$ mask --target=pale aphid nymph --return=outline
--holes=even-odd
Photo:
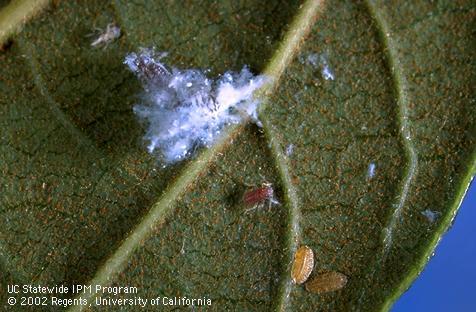
[[[91,44],[92,47],[104,46],[102,47],[105,48],[112,42],[121,36],[121,32],[120,28],[113,23],[109,23],[111,24],[108,24],[105,30],[100,29],[96,29],[99,31],[99,35]]]

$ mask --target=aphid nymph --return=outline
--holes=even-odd
[[[271,183],[263,183],[261,187],[245,192],[243,196],[243,201],[246,206],[250,207],[247,212],[252,210],[259,206],[261,206],[268,202],[268,206],[270,209],[273,204],[279,204],[279,202],[275,199],[274,194],[274,190]]]
[[[105,30],[99,29],[98,30],[100,33],[99,37],[91,43],[91,46],[95,47],[103,45],[103,48],[106,48],[109,43],[110,43],[121,36],[121,32],[120,28],[113,23],[109,23],[111,24],[108,24]]]
[[[130,70],[132,71],[142,80],[143,84],[149,88],[155,89],[162,88],[167,88],[173,77],[171,72],[165,65],[160,62],[161,59],[167,56],[167,53],[158,53],[153,49],[141,49],[140,54],[132,53],[126,57],[125,63],[129,66]]]

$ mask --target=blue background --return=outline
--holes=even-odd
[[[476,182],[473,182],[467,193],[454,222],[453,226],[443,237],[435,251],[435,255],[409,289],[394,305],[392,312],[415,311],[454,311],[459,312],[476,311],[476,193]]]

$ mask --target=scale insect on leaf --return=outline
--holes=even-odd
[[[347,276],[339,272],[331,271],[333,272],[329,272],[317,275],[305,284],[307,291],[317,294],[321,294],[325,293],[332,292],[342,289],[346,285],[348,280]]]
[[[247,212],[255,209],[256,207],[261,206],[268,202],[268,209],[274,204],[279,204],[279,202],[275,199],[274,194],[274,190],[271,183],[263,183],[261,187],[245,192],[243,196],[243,201],[246,206],[251,208],[246,210]]]
[[[313,269],[314,265],[314,255],[312,249],[307,246],[301,246],[295,253],[294,261],[292,266],[291,275],[293,283],[297,284],[301,284],[305,282],[309,277]]]

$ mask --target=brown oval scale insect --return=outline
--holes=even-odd
[[[334,272],[329,272],[317,275],[309,281],[305,285],[307,291],[314,293],[319,294],[336,291],[343,288],[347,283],[347,276],[341,273],[333,271]]]
[[[313,270],[314,264],[314,257],[312,249],[307,246],[301,246],[296,252],[294,258],[293,267],[292,265],[291,275],[293,283],[297,284],[301,284],[305,282],[308,278]]]

